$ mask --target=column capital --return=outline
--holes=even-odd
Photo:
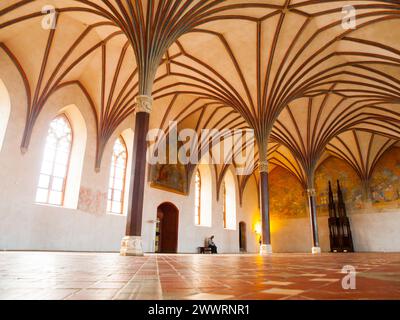
[[[136,97],[136,113],[143,112],[149,113],[150,114],[152,110],[153,100],[154,99],[150,96],[144,95],[140,95]]]
[[[259,161],[259,172],[261,173],[263,172],[268,173],[268,161]]]
[[[307,195],[310,197],[314,197],[316,196],[316,192],[315,188],[310,188],[312,189],[307,189]]]

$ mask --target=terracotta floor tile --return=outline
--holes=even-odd
[[[76,300],[135,299],[157,300],[162,299],[278,299],[400,299],[400,254],[395,253],[369,254],[356,253],[352,254],[277,254],[267,257],[252,255],[149,255],[142,257],[122,257],[117,254],[104,254],[32,252],[0,252],[0,299],[72,299]],[[355,266],[356,272],[356,290],[345,290],[341,287],[344,275],[341,269],[347,265]]]

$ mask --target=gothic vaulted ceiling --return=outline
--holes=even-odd
[[[179,128],[208,129],[255,129],[256,160],[270,160],[271,166],[280,165],[291,171],[306,186],[319,163],[330,154],[343,158],[356,169],[361,177],[367,177],[377,158],[400,138],[400,1],[262,0],[157,1],[147,0],[8,0],[0,2],[0,57],[12,59],[25,84],[28,114],[22,148],[28,149],[30,136],[36,120],[51,95],[67,86],[78,86],[90,102],[97,121],[98,136],[97,167],[100,162],[105,144],[117,128],[135,110],[135,97],[139,94],[152,94],[155,100],[150,127],[168,130],[169,121],[178,121]],[[46,16],[41,9],[52,5],[57,11],[56,29],[42,28]],[[343,27],[344,6],[352,5],[356,13],[356,29]],[[227,165],[214,165],[220,182]],[[244,187],[248,177],[238,177],[240,185]]]

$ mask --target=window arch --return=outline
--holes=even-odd
[[[197,169],[195,177],[195,223],[197,225],[201,225],[201,175],[199,169]]]
[[[113,152],[111,165],[109,185],[107,207],[107,213],[121,214],[123,213],[124,205],[125,186],[126,180],[127,164],[128,154],[126,144],[122,136],[119,136],[115,142],[113,148]]]
[[[73,141],[73,133],[71,125],[66,115],[65,114],[61,114],[54,119],[50,124],[46,140],[44,155],[40,172],[40,176],[36,196],[36,203],[45,204],[60,206],[64,206],[66,183],[68,172]]]
[[[222,184],[223,218],[224,229],[236,230],[236,194],[235,179],[231,171],[228,170],[226,174]]]

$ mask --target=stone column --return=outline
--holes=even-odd
[[[128,202],[128,211],[126,231],[126,235],[122,240],[120,254],[123,256],[139,256],[143,255],[142,240],[142,219],[146,169],[147,135],[149,128],[149,120],[153,102],[152,96],[138,96],[136,99],[136,117],[135,122],[134,143],[132,153],[132,171],[130,185],[130,190]]]
[[[312,232],[312,240],[313,242],[312,253],[315,254],[321,253],[321,249],[319,244],[318,225],[316,207],[316,193],[315,188],[308,188],[307,191],[308,204],[310,215],[311,226]]]
[[[272,254],[271,238],[270,231],[270,226],[269,203],[269,192],[268,169],[268,161],[260,161],[259,167],[260,175],[260,205],[262,220],[262,243],[260,249],[260,255],[267,255]]]

